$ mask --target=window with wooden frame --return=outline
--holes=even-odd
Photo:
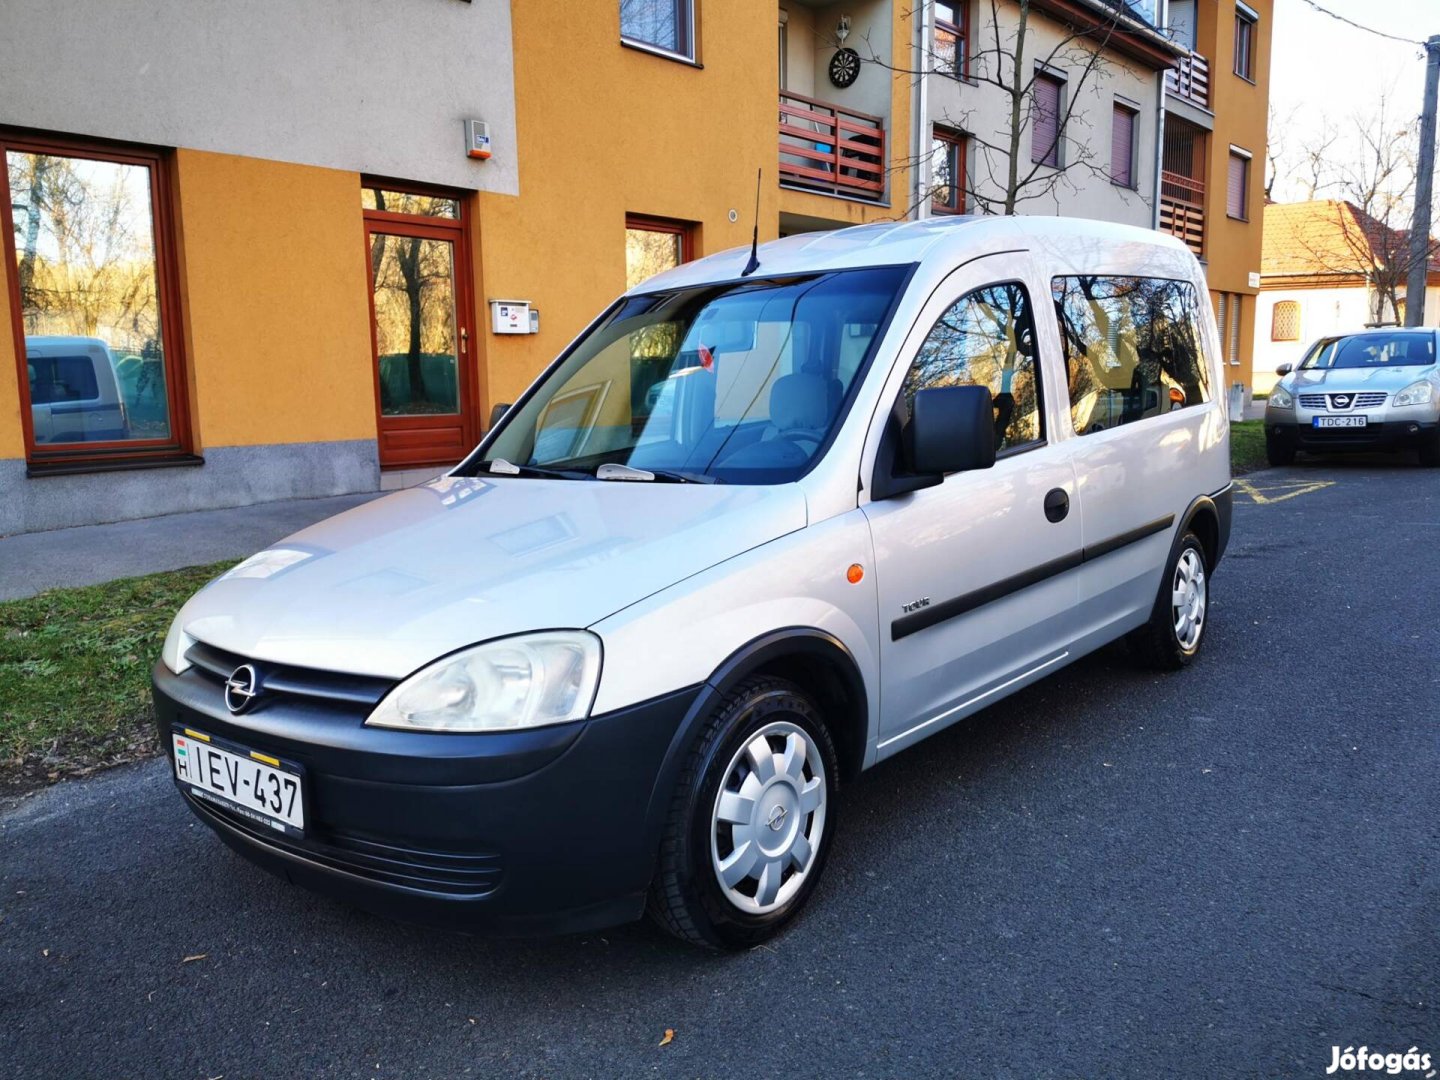
[[[958,132],[936,126],[932,131],[931,188],[931,204],[933,212],[944,214],[965,213],[966,157],[966,145],[965,136]]]
[[[187,457],[190,441],[168,162],[160,151],[117,144],[0,132],[0,172],[7,197],[0,201],[0,230],[10,302],[26,451],[32,469],[70,471]]]
[[[695,16],[696,0],[620,0],[620,25],[622,42],[651,50],[656,50],[692,62],[696,59],[695,36]]]
[[[1061,162],[1060,143],[1062,135],[1062,106],[1064,94],[1064,80],[1046,71],[1037,71],[1033,79],[1031,119],[1032,139],[1032,162],[1058,168]]]
[[[935,71],[958,78],[965,78],[969,76],[968,59],[969,0],[935,0],[934,54]]]
[[[1258,21],[1258,14],[1242,4],[1237,4],[1235,16],[1234,37],[1234,73],[1247,80],[1254,82],[1254,51],[1257,38],[1256,30]]]
[[[1118,186],[1131,189],[1135,189],[1135,139],[1138,110],[1127,104],[1117,101],[1113,105],[1111,151],[1112,155],[1111,182]]]
[[[1278,342],[1298,341],[1300,328],[1300,302],[1292,300],[1277,301],[1272,312],[1272,329],[1271,340]]]
[[[1226,211],[1229,218],[1240,220],[1248,220],[1248,190],[1251,159],[1249,154],[1232,147],[1229,154],[1227,170],[1227,194]]]
[[[693,225],[685,222],[628,214],[625,221],[626,251],[626,289],[632,288],[655,275],[678,266],[694,258]]]

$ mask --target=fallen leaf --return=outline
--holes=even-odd
[[[664,1035],[658,1045],[662,1047],[672,1042],[675,1034],[674,1029],[666,1028],[664,1034]]]
[[[181,960],[182,964],[188,963],[205,959],[209,954],[197,954],[186,956]]]

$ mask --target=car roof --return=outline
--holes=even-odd
[[[47,354],[53,351],[64,350],[100,351],[108,353],[108,347],[104,340],[93,336],[67,335],[39,335],[25,337],[26,352],[34,352]]]
[[[755,275],[763,278],[876,266],[913,264],[945,271],[981,255],[1046,248],[1067,261],[1086,264],[1118,249],[1141,250],[1150,262],[1172,263],[1187,273],[1195,264],[1187,248],[1178,239],[1149,229],[1087,219],[1057,217],[945,215],[914,221],[874,223],[827,232],[801,233],[759,245],[759,268]],[[662,273],[636,286],[631,292],[638,294],[739,279],[750,255],[748,244],[710,255]]]

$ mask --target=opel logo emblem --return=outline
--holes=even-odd
[[[770,812],[767,819],[767,825],[773,831],[779,831],[783,825],[787,815],[787,811],[784,806],[776,804]]]
[[[245,664],[235,669],[225,684],[224,693],[225,704],[230,712],[237,715],[246,712],[253,705],[261,691],[259,675],[251,664]]]

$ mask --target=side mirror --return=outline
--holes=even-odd
[[[909,433],[909,464],[915,474],[941,476],[949,473],[993,467],[996,459],[996,442],[992,396],[987,386],[960,386],[920,390],[915,396]]]
[[[1276,375],[1282,377],[1294,370],[1294,365],[1288,361],[1279,365],[1275,370]]]
[[[493,406],[490,414],[488,428],[492,428],[496,426],[507,410],[511,407],[511,403],[499,403]]]

